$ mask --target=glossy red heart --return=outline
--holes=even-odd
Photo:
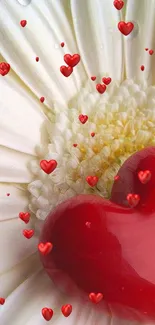
[[[73,68],[75,66],[79,63],[80,59],[80,55],[78,54],[71,55],[69,54],[65,54],[64,56],[64,60],[68,65],[69,66]]]
[[[96,90],[101,94],[103,94],[106,90],[106,85],[102,84],[97,84],[96,86]]]
[[[73,70],[73,68],[69,66],[68,67],[66,66],[61,66],[60,68],[60,72],[66,77],[68,77],[72,74]]]
[[[94,293],[90,293],[89,295],[89,299],[94,303],[96,304],[100,302],[103,298],[103,294],[101,293],[96,293],[98,294]]]
[[[57,162],[55,160],[51,160],[47,161],[48,160],[43,160],[41,161],[40,162],[40,166],[43,171],[48,174],[52,173],[56,168],[57,166]]]
[[[117,10],[121,10],[122,9],[124,5],[124,1],[119,0],[115,0],[113,3],[115,7]]]
[[[39,251],[44,255],[46,255],[50,253],[53,247],[52,243],[48,242],[46,243],[39,243],[38,246]]]
[[[155,146],[141,151],[130,157],[119,170],[118,174],[118,178],[114,183],[112,191],[112,198],[113,202],[94,195],[82,195],[72,198],[58,206],[47,218],[44,224],[41,236],[41,242],[49,241],[53,243],[53,248],[51,256],[40,256],[43,264],[50,277],[54,280],[55,270],[61,270],[70,277],[70,281],[75,283],[88,294],[102,292],[105,301],[119,317],[138,320],[155,319],[155,207]],[[128,193],[135,193],[140,195],[140,201],[136,208],[130,208],[127,199]],[[140,181],[137,173],[141,170],[150,170],[152,176],[149,182],[144,185]],[[68,278],[65,279],[67,284]]]
[[[19,214],[19,218],[27,224],[29,222],[30,218],[30,213],[29,212],[25,212],[24,214],[24,212],[20,212]]]
[[[72,310],[72,305],[68,304],[64,305],[61,307],[62,314],[66,317],[67,317],[71,314]]]
[[[118,23],[118,28],[122,34],[126,36],[130,34],[132,31],[134,27],[134,24],[131,22],[125,23],[127,22],[122,21]]]
[[[52,320],[51,319],[53,315],[53,310],[50,308],[45,307],[45,308],[42,309],[42,315],[46,321]]]
[[[105,78],[107,77],[103,77],[102,80],[105,85],[109,85],[110,84],[112,79],[109,77]]]
[[[98,178],[97,176],[87,176],[86,179],[87,183],[91,186],[93,187],[97,184],[99,179]]]
[[[87,122],[88,118],[88,116],[86,115],[80,114],[79,117],[79,121],[83,124],[85,124]]]
[[[10,70],[10,64],[9,64],[5,62],[0,62],[0,75],[4,76],[8,74]]]
[[[28,239],[30,239],[34,234],[34,230],[32,229],[28,229],[30,230],[26,229],[24,230],[23,231],[23,235]]]

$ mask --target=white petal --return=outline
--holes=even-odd
[[[12,220],[1,221],[0,224],[0,255],[1,259],[0,268],[0,273],[5,272],[19,263],[23,260],[27,258],[37,251],[38,238],[34,235],[32,238],[28,239],[24,237],[23,232],[22,234],[23,229],[34,229],[32,220],[27,224],[18,219],[10,219]]]
[[[18,218],[19,212],[23,212],[27,211],[27,209],[29,202],[27,192],[23,189],[18,189],[17,186],[19,185],[11,185],[6,183],[4,184],[0,183],[0,221],[9,219]]]
[[[155,10],[155,0],[149,0],[149,6],[147,0],[128,0],[126,7],[126,14],[125,21],[130,23],[130,21],[135,23],[135,30],[129,35],[124,37],[125,46],[126,66],[126,72],[127,78],[136,78],[139,80],[147,80],[151,83],[155,82],[155,67],[154,61],[155,63],[154,55],[149,55],[148,51],[145,51],[145,48],[154,49],[154,36],[155,28],[154,30]],[[140,70],[141,65],[145,65],[145,70],[143,71]]]
[[[28,165],[32,158],[32,156],[22,153],[13,150],[0,146],[0,182],[5,182],[24,183],[28,183],[32,180],[32,176],[28,169]]]
[[[43,318],[41,314],[41,310],[45,307],[52,308],[54,312],[51,322],[51,324],[56,325],[66,325],[87,325],[92,324],[103,325],[110,325],[110,317],[105,313],[100,314],[97,308],[92,307],[92,304],[86,302],[82,304],[82,301],[78,298],[68,297],[59,293],[59,291],[53,286],[52,282],[44,272],[45,271],[39,271],[21,285],[7,298],[6,303],[2,306],[1,313],[1,320],[2,324],[9,325],[21,325],[24,320],[24,325],[42,325],[47,323]],[[73,310],[70,316],[66,319],[61,313],[61,306],[68,303],[72,305]]]
[[[23,152],[30,154],[35,155],[35,149],[36,145],[40,144],[42,139],[41,134],[42,126],[46,118],[41,111],[40,107],[42,104],[38,102],[24,86],[25,85],[15,79],[15,74],[12,73],[6,77],[8,78],[0,78],[0,145],[1,145]]]
[[[76,94],[82,82],[84,71],[81,63],[75,68],[73,74],[68,78],[64,77],[60,72],[60,66],[65,64],[63,58],[64,54],[67,53],[73,54],[78,52],[71,28],[71,15],[68,1],[63,1],[59,0],[55,1],[43,1],[33,0],[31,4],[27,7],[21,6],[14,0],[7,3],[3,0],[1,2],[0,18],[1,24],[1,35],[0,39],[1,47],[1,52],[3,56],[8,62],[17,74],[30,88],[38,97],[44,96],[48,105],[51,106],[54,100],[58,100],[58,102],[64,102]],[[23,19],[27,20],[27,25],[23,29],[20,25],[20,21]],[[61,48],[60,44],[63,40],[65,43],[65,47]],[[40,59],[39,62],[34,61],[37,55]]]
[[[120,15],[119,11],[115,9],[112,1],[108,0],[101,1],[99,0],[71,0],[71,4],[73,19],[74,26],[77,40],[81,55],[87,72],[89,77],[93,75],[99,75],[104,72],[106,75],[116,79],[117,80],[121,80],[123,73],[123,53],[122,51],[123,39],[121,34],[118,30],[117,25],[120,20]]]
[[[26,279],[42,267],[40,261],[40,259],[37,252],[17,265],[7,272],[6,272],[1,275],[0,276],[0,289],[1,297],[6,297],[22,283]]]

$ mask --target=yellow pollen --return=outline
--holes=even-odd
[[[85,154],[86,152],[86,150],[83,146],[82,148],[81,146],[80,151]]]

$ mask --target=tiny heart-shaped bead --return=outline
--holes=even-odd
[[[98,183],[98,179],[99,180],[97,176],[87,176],[86,179],[87,183],[91,186],[93,187],[94,186]]]
[[[21,26],[24,27],[27,25],[27,21],[25,20],[21,20],[20,23]]]
[[[42,309],[42,315],[46,321],[52,320],[51,319],[53,315],[53,310],[49,308],[45,307]]]
[[[94,303],[96,304],[100,302],[103,298],[103,294],[101,293],[96,293],[98,294],[94,293],[90,293],[89,295],[89,299]]]
[[[146,184],[151,178],[151,172],[148,170],[144,170],[146,171],[139,171],[138,173],[138,177],[142,184]]]
[[[127,200],[130,206],[131,208],[132,206],[132,208],[137,206],[140,200],[140,196],[138,194],[134,194],[130,193],[127,195]]]
[[[117,10],[121,10],[122,9],[124,5],[124,1],[119,0],[115,0],[113,3],[115,7]]]
[[[97,84],[96,87],[97,91],[101,94],[102,94],[106,91],[106,87],[103,83],[103,85],[101,84]]]
[[[97,80],[96,79],[96,76],[92,76],[91,79],[93,81]]]
[[[127,22],[121,21],[118,23],[118,28],[122,34],[126,36],[130,34],[132,31],[134,27],[134,24],[131,22],[125,23]]]
[[[86,115],[80,114],[79,117],[79,121],[83,124],[85,124],[87,122],[88,118],[88,116]]]
[[[61,66],[60,68],[60,72],[66,77],[68,77],[72,74],[73,70],[73,68],[69,66],[68,67],[66,66]]]
[[[43,161],[40,161],[40,166],[43,171],[47,174],[50,174],[51,173],[56,169],[57,165],[57,161],[53,160],[48,160],[50,161],[45,160],[41,160]]]
[[[79,63],[80,59],[80,55],[78,54],[71,55],[69,54],[65,54],[64,56],[64,60],[68,66],[72,67],[72,68],[74,67]]]
[[[46,255],[50,253],[53,247],[52,243],[48,242],[46,243],[40,243],[38,244],[38,248],[41,253],[41,254]]]
[[[27,224],[29,222],[30,218],[30,213],[29,212],[25,212],[24,214],[24,212],[20,212],[19,214],[19,218]]]
[[[0,305],[4,305],[5,301],[5,299],[1,297],[0,298]]]
[[[105,78],[107,77],[103,77],[102,80],[105,85],[109,85],[110,84],[112,79],[109,77]]]
[[[10,70],[10,64],[9,64],[5,62],[1,62],[0,65],[0,75],[4,76],[8,74]]]
[[[23,230],[23,235],[28,239],[30,239],[34,234],[34,230],[32,229],[27,229]]]
[[[61,307],[62,314],[66,317],[67,317],[71,314],[72,310],[72,305],[68,304],[64,305]]]

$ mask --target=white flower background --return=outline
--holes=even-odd
[[[12,68],[5,77],[0,76],[0,296],[6,299],[4,305],[0,306],[0,324],[5,325],[41,325],[47,323],[42,316],[41,311],[44,306],[54,309],[54,315],[48,324],[63,325],[135,325],[139,323],[132,321],[121,320],[105,311],[101,314],[90,302],[83,304],[79,297],[69,298],[55,287],[43,269],[39,259],[37,247],[41,228],[47,214],[59,203],[79,193],[94,193],[109,198],[113,179],[122,163],[134,152],[146,146],[155,144],[155,55],[150,55],[144,48],[155,49],[155,0],[126,0],[123,9],[119,11],[114,7],[112,0],[0,0],[0,62],[8,62]],[[82,59],[69,77],[65,78],[60,72],[60,66],[64,65],[63,55],[79,53]],[[39,163],[43,159],[55,159],[58,165],[55,171],[48,176],[41,169]],[[134,22],[135,27],[131,35],[125,36],[118,30],[117,25],[121,20]],[[99,94],[95,86],[103,77],[111,77],[112,81],[103,95]],[[60,306],[67,303],[73,304],[73,313],[67,318],[63,317]],[[90,187],[84,178],[90,174],[100,177],[96,187]],[[23,211],[32,213],[29,224],[25,225],[18,215]],[[27,228],[36,230],[34,236],[28,240],[23,236],[22,231]],[[86,114],[89,118],[86,124],[81,124],[78,118],[79,114]],[[23,28],[19,23],[24,19],[28,24]],[[94,83],[90,78],[94,75],[98,77]],[[145,71],[140,70],[141,65],[145,65]],[[45,97],[44,104],[38,99]],[[95,132],[95,136],[91,138],[91,132]],[[60,46],[61,42],[65,43],[64,47]],[[40,57],[37,63],[35,57]],[[72,146],[76,143],[77,147]]]

